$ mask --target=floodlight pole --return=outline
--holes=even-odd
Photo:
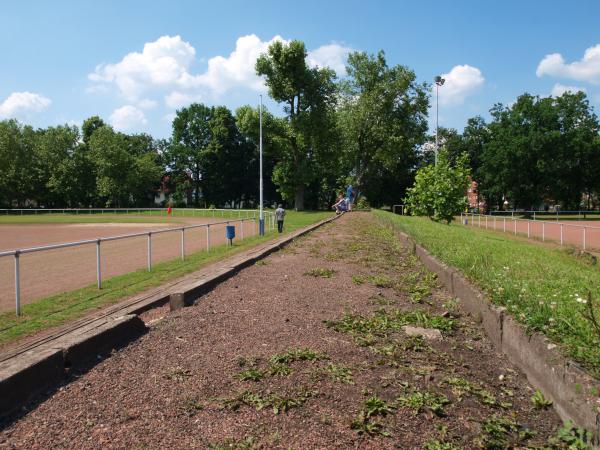
[[[260,202],[259,211],[259,235],[263,237],[265,233],[264,226],[264,221],[263,198],[263,155],[262,122],[262,111],[263,107],[262,102],[262,95],[260,95],[259,123],[259,165],[260,169],[259,184],[259,204]]]
[[[436,86],[436,133],[435,156],[435,165],[437,165],[438,158],[439,142],[439,87],[443,85],[445,81],[445,79],[438,75],[434,79]]]

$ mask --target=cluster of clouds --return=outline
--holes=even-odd
[[[585,82],[594,85],[600,85],[600,43],[585,50],[584,54],[582,59],[571,63],[566,63],[564,57],[559,53],[554,53],[546,55],[539,64],[536,71],[536,76],[541,77],[547,75],[552,77],[568,79],[581,82]],[[573,92],[580,91],[586,91],[585,88],[577,86],[565,86],[558,83],[554,86],[553,93],[563,93],[568,90]]]
[[[88,76],[89,83],[87,93],[116,93],[122,105],[113,111],[108,120],[118,130],[138,129],[148,123],[147,112],[162,105],[170,112],[163,117],[172,118],[174,109],[199,101],[212,102],[235,90],[266,91],[264,80],[255,74],[255,61],[275,41],[290,42],[279,35],[264,41],[254,34],[238,37],[233,52],[226,56],[216,56],[209,58],[203,71],[194,70],[195,65],[203,61],[197,57],[197,50],[180,36],[162,36],[152,42],[145,43],[141,51],[130,52],[117,62],[100,64]],[[559,53],[548,54],[539,63],[536,72],[537,77],[550,77],[595,85],[600,85],[600,44],[587,49],[580,60],[569,62]],[[454,66],[442,76],[446,81],[440,93],[440,105],[449,107],[463,105],[467,98],[480,92],[486,81],[481,69],[468,64]],[[47,110],[51,105],[51,100],[41,94],[29,92],[14,92],[4,100],[0,100],[0,118],[24,117]],[[310,66],[329,67],[342,77],[346,74],[345,66],[348,54],[354,49],[337,43],[330,43],[309,51],[307,59]],[[556,82],[549,95],[558,96],[566,92],[586,91],[586,87]]]
[[[88,77],[92,84],[87,92],[106,92],[112,85],[127,103],[113,112],[111,123],[118,129],[132,128],[136,123],[141,124],[146,122],[144,110],[156,107],[159,103],[156,99],[159,95],[166,108],[175,109],[196,101],[214,100],[235,89],[248,89],[258,92],[267,91],[263,80],[255,74],[255,61],[274,41],[290,42],[278,35],[269,40],[264,41],[254,34],[237,38],[235,49],[227,56],[216,56],[208,59],[206,71],[195,74],[192,68],[196,60],[196,49],[179,36],[163,36],[152,42],[146,43],[141,52],[132,52],[126,55],[118,62],[98,65]],[[352,48],[333,43],[308,52],[308,61],[311,66],[328,66],[341,75],[345,75],[345,61]]]

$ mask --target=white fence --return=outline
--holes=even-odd
[[[575,246],[584,250],[596,250],[600,249],[600,226],[574,224],[557,221],[549,221],[525,219],[516,218],[511,216],[482,215],[471,213],[461,213],[461,224],[471,226],[499,231],[516,235],[527,236],[527,238],[536,238],[544,241],[553,241],[558,243],[562,246],[566,244]]]
[[[532,217],[533,220],[545,220],[543,219],[559,221],[561,218],[565,218],[581,220],[585,220],[592,216],[600,218],[600,211],[586,210],[574,210],[572,211],[566,210],[546,211],[532,210],[495,210],[488,213],[493,216],[509,216],[513,218],[516,216],[518,218],[524,216]]]
[[[392,211],[395,215],[396,214],[404,215],[405,209],[405,205],[401,204],[397,204],[392,206]]]
[[[252,223],[252,234],[257,235],[258,210],[195,209],[174,209],[170,212],[173,216],[186,217],[230,217],[229,219],[215,222],[162,229],[155,229],[142,232],[69,242],[10,250],[0,252],[0,258],[14,257],[14,284],[15,308],[17,316],[21,315],[21,278],[20,259],[22,255],[72,247],[95,245],[96,249],[95,255],[96,277],[97,288],[102,289],[102,242],[108,242],[143,237],[147,238],[146,252],[147,266],[148,271],[152,270],[152,256],[153,242],[152,237],[159,234],[174,233],[180,233],[180,256],[183,261],[185,256],[186,231],[202,228],[206,229],[206,251],[210,252],[211,244],[211,226],[214,230],[217,225],[228,225],[232,223],[239,223],[240,239],[244,239],[245,232],[244,224]],[[149,208],[145,209],[133,208],[117,209],[38,209],[0,210],[0,214],[12,215],[39,214],[136,214],[167,215],[167,210],[163,208]],[[274,213],[265,211],[265,228],[272,231],[275,226],[275,220]]]

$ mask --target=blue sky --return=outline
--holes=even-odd
[[[600,1],[447,1],[443,2],[385,1],[214,1],[33,1],[3,2],[0,18],[0,119],[13,117],[36,126],[77,123],[96,113],[117,128],[129,132],[147,132],[159,138],[170,135],[170,121],[175,110],[193,101],[225,105],[233,109],[244,104],[256,104],[263,85],[253,72],[253,59],[274,39],[299,39],[305,41],[312,64],[329,65],[343,77],[343,60],[350,49],[373,53],[385,49],[389,65],[402,64],[414,69],[419,80],[430,82],[436,74],[447,74],[448,83],[440,89],[440,125],[462,129],[468,118],[478,114],[485,115],[494,102],[510,103],[524,91],[544,96],[570,89],[584,89],[597,111],[600,105]],[[276,112],[278,106],[270,103],[268,108]]]

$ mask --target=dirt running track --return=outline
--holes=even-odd
[[[88,286],[96,282],[96,249],[94,244],[21,255],[20,260],[21,284],[21,298],[22,304],[30,303],[40,298]],[[222,218],[205,218],[177,217],[173,223],[143,223],[145,217],[140,217],[140,223],[58,224],[40,224],[0,225],[0,251],[44,245],[136,233],[185,225],[226,221]],[[137,270],[147,266],[147,236],[122,240],[103,242],[101,247],[102,273],[103,279]],[[181,234],[176,232],[156,234],[152,238],[152,259],[154,263],[179,257],[181,253]],[[2,257],[0,261],[0,312],[14,309],[14,257]],[[185,250],[187,254],[206,249],[206,229],[201,228],[185,231]],[[211,227],[211,246],[225,244],[224,225]],[[250,236],[255,232],[251,222],[245,222],[244,227],[245,236]],[[240,236],[240,222],[232,222],[236,227],[236,236]]]
[[[586,250],[596,252],[600,251],[600,221],[531,221],[513,220],[509,217],[496,217],[496,219],[488,218],[486,226],[485,218],[476,218],[473,220],[470,216],[468,225],[478,228],[499,231],[514,235],[516,234],[522,237],[528,235],[541,240],[552,241],[560,244],[562,227],[563,244],[577,247],[582,249],[584,241],[584,226],[585,228],[585,246]]]
[[[554,433],[560,421],[551,409],[535,409],[530,400],[533,391],[522,374],[492,348],[479,325],[459,311],[431,274],[370,215],[354,212],[315,232],[231,278],[192,306],[151,323],[151,331],[139,340],[103,359],[85,373],[73,371],[61,388],[0,427],[0,448],[23,449],[64,448],[325,448],[421,449],[426,448],[507,448],[541,445]],[[401,317],[432,321],[430,325],[443,328],[441,341],[408,336],[396,324]]]

